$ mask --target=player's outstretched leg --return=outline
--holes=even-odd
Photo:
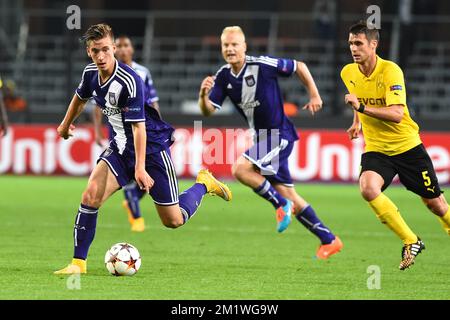
[[[287,229],[292,220],[291,216],[293,208],[293,202],[282,196],[265,177],[255,170],[254,165],[247,159],[241,156],[232,167],[233,176],[243,184],[251,188],[258,195],[271,203],[275,209],[277,225],[277,231],[282,232]]]
[[[402,257],[399,268],[403,270],[411,266],[414,262],[417,255],[425,248],[422,241],[419,238],[409,227],[403,219],[398,208],[381,190],[385,180],[377,173],[373,171],[365,171],[361,174],[360,181],[360,188],[362,196],[368,203],[371,208],[375,213],[380,222],[384,224],[392,230],[403,242]]]
[[[316,257],[319,259],[327,259],[331,256],[341,251],[343,247],[343,244],[339,237],[334,235],[328,227],[327,228],[318,217],[311,205],[309,204],[296,192],[294,187],[290,187],[280,184],[276,184],[275,187],[280,194],[294,202],[294,212],[295,216],[300,223],[320,240],[321,244],[316,253]]]
[[[194,216],[202,201],[205,194],[216,195],[227,201],[231,201],[232,197],[232,194],[229,188],[223,183],[219,181],[207,170],[204,169],[199,171],[195,184],[180,194],[178,198],[178,203],[169,205],[165,205],[162,203],[155,203],[157,211],[160,216],[161,220],[166,227],[173,228],[177,228],[185,224]],[[152,195],[152,190],[150,192]]]
[[[128,220],[131,226],[131,230],[135,232],[143,232],[145,229],[145,223],[144,219],[141,214],[140,206],[139,202],[145,194],[145,191],[140,189],[137,184],[133,181],[124,187],[124,192],[125,200],[123,200],[122,205],[126,211],[128,215]]]
[[[74,254],[71,263],[66,267],[53,273],[57,274],[75,274],[87,272],[87,257],[90,246],[94,238],[96,229],[98,210],[107,198],[120,188],[115,177],[104,161],[100,161],[95,168],[90,177],[87,187],[82,196],[82,201],[79,207],[74,226]]]

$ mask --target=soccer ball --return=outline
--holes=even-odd
[[[139,269],[141,265],[141,258],[137,248],[130,244],[126,243],[117,243],[112,246],[105,254],[105,264],[107,269],[110,274],[117,276],[131,276],[135,274]]]

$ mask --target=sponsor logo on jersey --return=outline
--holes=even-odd
[[[254,86],[256,82],[254,76],[252,75],[248,75],[250,76],[246,76],[245,79],[247,86],[250,87]]]
[[[113,107],[106,107],[102,109],[102,113],[106,116],[113,116],[121,113],[121,110],[119,108]]]
[[[394,85],[390,87],[390,91],[401,90],[402,90],[402,85]]]
[[[258,107],[260,104],[261,103],[258,100],[254,101],[245,103],[241,103],[240,102],[239,107],[244,110],[246,109]]]
[[[386,105],[386,101],[385,98],[359,98],[358,96],[358,101],[363,104],[366,105],[381,105],[385,106]]]

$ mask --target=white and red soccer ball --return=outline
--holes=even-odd
[[[139,252],[136,247],[130,244],[126,243],[117,243],[112,246],[105,254],[105,264],[107,269],[110,274],[117,276],[131,276],[135,274],[139,269],[141,265],[141,258]]]

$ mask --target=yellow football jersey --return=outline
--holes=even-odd
[[[402,121],[398,123],[377,119],[366,115],[362,113],[358,113],[362,126],[363,133],[366,145],[365,152],[374,151],[379,152],[390,156],[402,153],[420,144],[419,128],[416,122],[411,119],[406,102],[406,91],[403,73],[400,67],[392,61],[381,59],[378,55],[375,69],[368,78],[359,69],[358,64],[354,63],[349,64],[344,67],[341,72],[341,77],[349,93],[356,95],[360,103],[366,106],[381,108],[396,104],[400,104],[404,106],[404,115]]]

